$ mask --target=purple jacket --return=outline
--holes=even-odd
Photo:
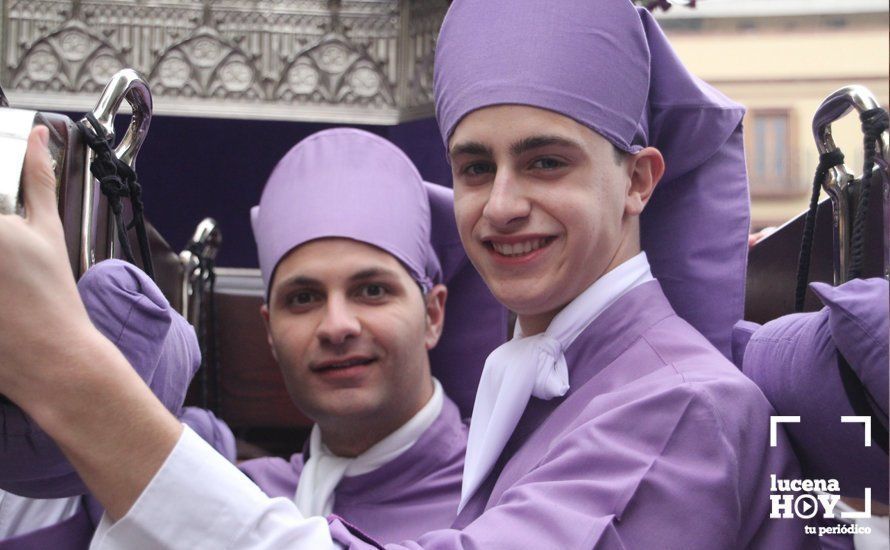
[[[757,387],[672,309],[657,282],[652,281],[629,292],[600,315],[566,351],[572,389],[564,397],[544,402],[533,397],[494,471],[458,517],[451,529],[431,532],[399,548],[558,548],[562,549],[629,548],[735,549],[748,547],[793,549],[819,545],[815,536],[805,539],[803,522],[795,519],[770,519],[770,473],[783,478],[799,477],[799,467],[783,432],[776,448],[769,448],[769,418],[773,410]],[[351,548],[375,547],[344,521],[335,516],[329,520],[334,538]]]
[[[462,423],[456,405],[445,395],[441,414],[410,449],[392,461],[369,473],[352,477],[344,477],[336,488],[334,513],[344,518],[372,537],[383,542],[396,542],[417,537],[424,533],[450,526],[455,518],[460,495],[461,480],[468,428]],[[294,454],[289,462],[279,458],[262,458],[244,462],[238,467],[271,497],[283,497],[293,500],[304,461],[302,454]]]

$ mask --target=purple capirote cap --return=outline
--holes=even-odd
[[[424,183],[415,166],[400,149],[385,139],[359,129],[337,128],[313,134],[294,146],[279,162],[268,179],[259,204],[251,210],[251,219],[258,250],[259,264],[268,295],[275,270],[281,259],[297,246],[316,239],[328,237],[347,238],[373,245],[391,254],[405,266],[411,276],[427,291],[441,279],[441,270],[430,242],[430,210]]]
[[[642,246],[674,309],[730,357],[732,325],[743,316],[745,274],[749,225],[749,202],[740,123],[745,110],[688,72],[650,14],[625,0],[527,0],[520,4],[507,0],[455,0],[445,17],[437,43],[434,80],[437,117],[445,144],[463,117],[475,110],[493,105],[521,104],[557,112],[575,120],[607,138],[616,148],[633,153],[651,144],[665,156],[666,171],[641,218]]]
[[[91,267],[78,282],[78,290],[91,320],[98,330],[118,347],[128,361],[166,407],[174,414],[179,414],[190,381],[200,364],[200,353],[194,330],[169,304],[153,281],[135,266],[118,260],[108,260]],[[0,488],[24,496],[39,498],[58,498],[86,493],[86,488],[70,464],[49,436],[19,409],[10,405],[0,405]]]
[[[862,499],[866,486],[871,488],[873,497],[885,501],[888,489],[887,455],[875,444],[865,448],[863,424],[841,423],[841,416],[856,415],[845,390],[838,363],[838,351],[844,355],[857,377],[878,420],[886,425],[888,390],[888,335],[887,282],[879,278],[864,281],[855,280],[833,289],[815,282],[811,287],[827,306],[817,312],[787,315],[763,325],[751,337],[744,352],[743,372],[756,382],[780,415],[801,416],[801,422],[784,424],[807,477],[838,480],[842,494]]]

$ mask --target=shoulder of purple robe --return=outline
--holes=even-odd
[[[195,331],[181,315],[174,311],[155,283],[139,268],[119,260],[106,260],[91,267],[78,281],[77,288],[91,321],[102,334],[116,345],[133,368],[167,409],[176,415],[180,411],[190,380],[200,365],[201,359]],[[37,498],[57,498],[85,494],[87,488],[56,444],[26,415],[14,405],[0,404],[0,488],[25,496]]]
[[[385,548],[524,548],[531,544],[537,548],[675,548],[694,549],[735,548],[805,548],[819,541],[804,539],[803,523],[792,519],[769,520],[769,460],[755,460],[746,468],[739,463],[756,453],[739,453],[735,446],[745,417],[727,427],[713,393],[694,384],[683,384],[675,389],[661,389],[636,400],[613,396],[610,410],[576,426],[549,447],[542,460],[518,479],[487,510],[461,530],[451,529],[430,532],[411,543]],[[341,519],[333,519],[332,535],[350,548],[374,548]],[[794,475],[793,465],[787,463],[778,475]],[[763,470],[747,480],[741,477],[752,470]],[[768,442],[758,443],[758,450],[766,455]],[[729,391],[740,388],[729,383],[718,390]]]
[[[616,302],[612,313],[593,322],[572,355],[566,352],[573,378],[585,372],[594,374],[578,381],[567,398],[553,404],[543,420],[508,461],[499,476],[487,508],[462,528],[434,531],[401,548],[519,548],[531,545],[543,548],[803,548],[819,544],[815,537],[805,539],[802,522],[793,519],[769,520],[769,474],[794,478],[800,470],[783,434],[777,448],[769,448],[769,417],[773,411],[759,390],[697,332],[669,309],[657,285],[649,285]],[[333,520],[332,534],[346,546],[355,542],[345,521]]]
[[[86,508],[81,506],[73,516],[59,523],[28,533],[0,541],[0,550],[30,550],[41,549],[64,550],[85,550],[89,547],[95,528]]]
[[[468,431],[466,424],[462,421],[458,407],[448,396],[444,395],[442,410],[434,421],[408,450],[372,472],[356,476],[344,477],[337,488],[337,502],[358,502],[391,503],[403,509],[410,501],[423,501],[428,502],[437,498],[453,502],[453,506],[449,506],[452,518],[457,509]],[[338,511],[344,518],[349,515]]]
[[[248,460],[238,464],[238,468],[246,475],[262,490],[270,497],[284,497],[290,499],[294,498],[303,463],[302,453],[295,453],[289,461],[278,457],[265,457]]]
[[[456,516],[460,493],[468,427],[462,422],[457,405],[446,395],[441,412],[430,426],[408,450],[372,472],[356,476],[344,477],[337,486],[334,513],[360,528],[367,535],[380,542],[395,542],[418,537],[430,531],[451,526]]]

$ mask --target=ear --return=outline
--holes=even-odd
[[[426,294],[426,319],[425,346],[427,350],[433,349],[437,344],[441,335],[444,326],[445,312],[445,305],[447,297],[447,288],[441,284],[437,284]]]
[[[267,341],[274,359],[278,362],[277,354],[273,342],[270,324],[270,318],[268,306],[264,303],[260,308],[260,313],[263,320],[267,335]]]
[[[664,159],[660,152],[653,147],[646,147],[637,153],[629,156],[626,161],[630,183],[626,200],[625,214],[631,216],[639,216],[648,202],[657,184],[660,180],[665,170]]]

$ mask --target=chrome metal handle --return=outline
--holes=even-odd
[[[152,114],[152,99],[148,83],[139,73],[132,69],[123,69],[115,74],[107,84],[92,113],[108,135],[114,136],[114,118],[118,113],[122,101],[126,99],[132,110],[132,115],[128,129],[115,148],[116,156],[131,167],[135,167],[135,160],[148,132]],[[89,167],[93,157],[93,152],[87,148],[85,163],[83,215],[81,254],[81,270],[85,271],[96,262],[96,212],[97,190]],[[111,216],[109,216],[108,245],[104,253],[106,257],[114,257],[114,240]]]
[[[222,241],[222,236],[217,222],[212,218],[209,217],[204,219],[198,224],[194,233],[189,243],[190,247],[197,245],[199,255],[203,257],[211,260],[215,259]]]
[[[846,165],[839,165],[830,169],[821,185],[832,201],[834,253],[834,285],[846,282],[848,268],[850,264],[852,219],[851,202],[855,197],[855,189],[850,189],[850,184],[856,178]],[[880,103],[868,89],[858,84],[841,88],[830,95],[821,103],[813,118],[813,133],[820,155],[838,150],[832,135],[831,124],[855,109],[859,113],[880,107]],[[886,160],[887,154],[888,135],[885,131],[879,143],[879,155]]]
[[[203,287],[209,274],[201,270],[203,259],[214,260],[222,242],[222,236],[217,222],[212,218],[207,217],[199,223],[185,250],[180,253],[180,260],[183,267],[181,313],[194,327],[198,327],[199,318],[203,293]]]
[[[831,124],[844,116],[854,109],[861,113],[881,106],[877,99],[866,87],[859,85],[851,85],[839,89],[827,97],[821,104],[814,115],[813,124],[814,137],[820,154],[832,151],[837,149],[831,133]],[[881,150],[882,156],[887,160],[888,133],[884,132],[881,139],[882,143]]]

